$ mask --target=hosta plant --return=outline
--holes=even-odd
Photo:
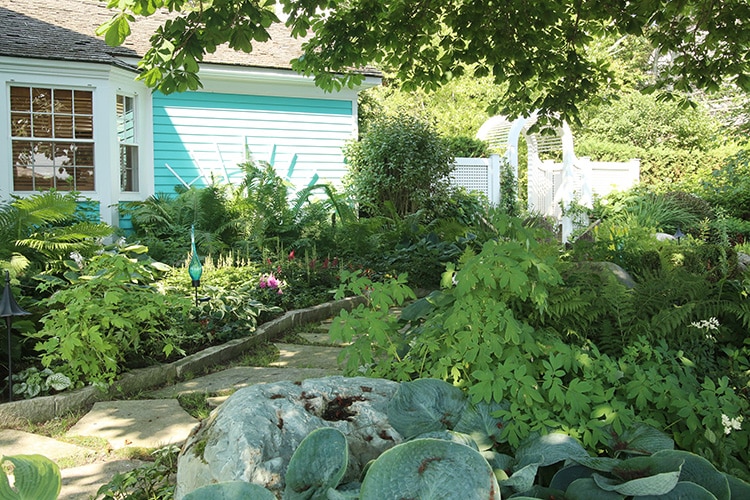
[[[495,415],[501,406],[480,401],[473,404],[457,387],[436,379],[419,379],[401,384],[387,410],[389,422],[406,440],[383,453],[367,466],[360,483],[339,484],[346,470],[349,451],[345,436],[334,428],[320,428],[311,432],[301,443],[289,462],[283,499],[330,500],[350,499],[371,500],[394,500],[406,498],[476,499],[529,498],[580,500],[593,499],[615,500],[674,499],[684,498],[714,500],[748,499],[750,485],[734,477],[720,472],[707,460],[692,453],[673,449],[675,443],[662,432],[642,424],[611,438],[608,455],[596,456],[587,452],[579,441],[559,431],[531,436],[516,447],[508,447],[498,430],[510,423]],[[240,498],[232,493],[245,486],[234,482],[203,487],[185,497],[213,499]]]

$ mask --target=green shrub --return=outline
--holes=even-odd
[[[445,139],[447,148],[451,156],[456,157],[481,158],[485,158],[489,156],[489,147],[488,143],[482,140],[466,136],[450,136]]]
[[[49,297],[40,301],[38,307],[47,312],[41,317],[42,328],[28,337],[38,340],[34,349],[40,353],[42,365],[66,374],[75,386],[93,383],[109,383],[123,370],[127,362],[135,357],[154,355],[168,358],[179,350],[172,337],[181,320],[187,316],[191,301],[187,296],[164,295],[149,285],[164,268],[157,263],[132,256],[146,251],[144,247],[127,247],[116,251],[104,252],[80,264],[70,261],[70,272],[65,273],[71,284],[58,289]]]
[[[706,175],[702,177],[698,190],[701,196],[713,205],[722,208],[728,216],[734,217],[745,221],[750,220],[750,151],[742,150],[722,163],[718,164]]]
[[[372,122],[359,142],[352,142],[347,145],[344,152],[350,167],[347,178],[357,200],[370,215],[383,213],[385,202],[391,202],[397,214],[403,216],[427,207],[431,200],[440,200],[447,197],[449,185],[448,176],[453,168],[453,159],[444,142],[429,124],[413,116],[404,115],[397,117],[382,116]]]

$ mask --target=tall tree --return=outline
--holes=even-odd
[[[195,89],[201,84],[196,75],[202,57],[224,43],[237,50],[250,51],[254,42],[269,40],[268,26],[281,21],[274,11],[277,3],[283,8],[285,22],[294,37],[307,36],[303,54],[292,62],[292,67],[303,74],[314,76],[317,84],[328,91],[362,82],[363,75],[356,70],[370,64],[394,72],[405,87],[434,88],[467,71],[478,77],[490,75],[499,83],[507,83],[507,92],[493,107],[511,117],[537,108],[544,115],[556,113],[561,118],[575,121],[579,106],[611,81],[613,74],[607,59],[588,49],[593,40],[603,36],[643,35],[665,63],[652,87],[686,93],[698,88],[715,91],[726,78],[750,92],[750,4],[743,0],[377,0],[110,0],[109,6],[120,11],[100,31],[112,45],[124,42],[135,14],[147,16],[163,8],[180,13],[165,22],[152,38],[152,48],[141,61],[144,82],[163,91]]]

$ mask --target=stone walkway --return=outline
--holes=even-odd
[[[218,405],[233,391],[253,384],[287,380],[294,381],[341,374],[336,360],[341,351],[340,346],[319,345],[328,341],[328,335],[322,331],[331,323],[326,321],[309,333],[302,333],[301,337],[312,344],[276,344],[280,352],[279,359],[267,367],[253,367],[237,366],[145,393],[143,399],[118,401],[99,402],[67,432],[66,437],[80,436],[104,439],[112,450],[130,447],[159,448],[168,444],[182,444],[198,421],[182,409],[176,399],[178,395],[194,392],[210,395],[209,402]],[[0,429],[0,455],[42,454],[58,463],[63,460],[87,465],[62,469],[63,485],[59,500],[92,500],[100,486],[107,483],[116,473],[130,470],[142,464],[139,460],[115,460],[110,454],[46,437],[10,429]]]

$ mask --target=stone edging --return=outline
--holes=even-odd
[[[303,324],[321,321],[334,316],[343,309],[350,310],[360,303],[364,303],[364,297],[351,297],[285,313],[281,316],[258,326],[256,332],[250,337],[232,340],[219,346],[213,346],[172,363],[133,370],[122,374],[106,392],[90,386],[58,394],[0,404],[0,428],[12,427],[30,422],[44,422],[63,415],[89,407],[98,401],[104,401],[124,396],[155,387],[183,380],[187,375],[199,373],[209,367],[218,365],[238,357],[260,341],[270,341],[281,334]]]

